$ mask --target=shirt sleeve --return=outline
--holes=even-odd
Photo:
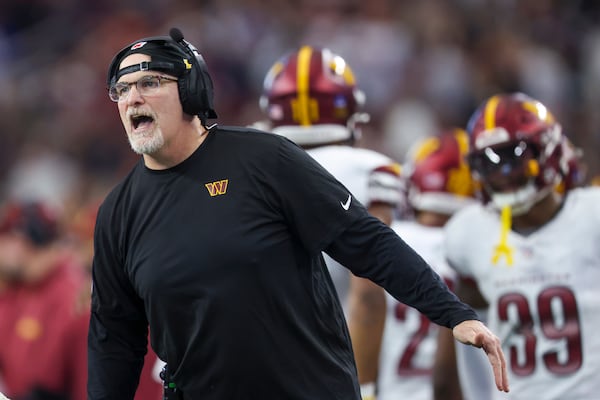
[[[363,204],[358,201],[349,190],[306,152],[291,142],[283,140],[279,150],[279,156],[274,181],[275,190],[279,198],[283,213],[290,227],[300,239],[307,250],[312,253],[321,251],[350,224],[358,218],[366,216],[367,212]]]
[[[141,301],[136,294],[125,273],[124,268],[115,239],[116,235],[112,230],[115,226],[107,215],[107,211],[102,206],[99,211],[94,238],[95,250],[92,275],[93,282],[92,295],[92,306],[88,336],[88,400],[133,399],[138,383],[147,347],[147,336],[148,326]]]
[[[367,216],[358,220],[341,233],[325,250],[327,254],[352,271],[355,275],[369,279],[382,287],[399,301],[417,309],[435,323],[451,328],[464,321],[478,319],[476,312],[457,298],[429,265],[390,228],[375,218]]]

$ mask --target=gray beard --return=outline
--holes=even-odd
[[[152,136],[148,137],[136,138],[128,137],[131,149],[137,154],[142,155],[151,155],[155,153],[163,147],[164,143],[164,139],[161,133],[154,133]]]

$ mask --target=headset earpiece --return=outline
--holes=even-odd
[[[179,93],[183,111],[191,115],[198,115],[203,122],[207,119],[217,118],[217,114],[214,110],[213,101],[213,84],[204,59],[195,47],[185,40],[180,30],[176,28],[172,28],[169,33],[172,39],[190,58],[186,64],[186,70],[190,69],[183,76],[179,78]]]

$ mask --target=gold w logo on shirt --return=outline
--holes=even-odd
[[[206,183],[205,186],[207,189],[211,197],[213,197],[219,195],[224,195],[226,192],[228,184],[228,179],[224,179],[224,180],[217,181],[209,183]]]

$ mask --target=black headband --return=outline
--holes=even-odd
[[[114,80],[117,81],[124,75],[135,72],[140,71],[145,71],[149,70],[158,71],[169,73],[178,76],[180,75],[177,71],[176,65],[174,63],[157,61],[157,62],[149,61],[151,62],[145,61],[118,70]]]
[[[181,77],[185,71],[191,67],[189,56],[182,51],[169,37],[157,37],[139,40],[121,50],[114,58],[108,72],[107,82],[108,86],[114,83],[124,75],[134,72],[148,70],[153,70],[168,73],[177,77]],[[149,55],[151,60],[119,69],[122,60],[130,55],[139,53]]]

